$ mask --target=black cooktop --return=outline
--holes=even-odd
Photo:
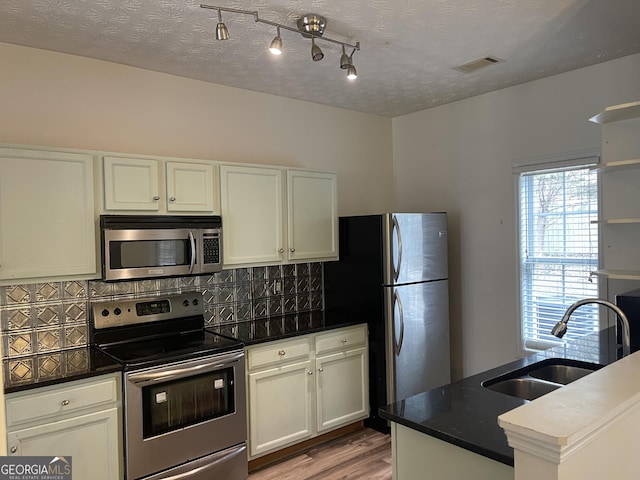
[[[204,330],[191,332],[157,338],[153,338],[137,341],[130,341],[117,344],[96,346],[97,348],[124,366],[125,370],[138,369],[164,364],[184,361],[205,356],[218,354],[243,348],[243,344],[238,340]]]
[[[203,313],[204,309],[201,294],[195,292],[148,299],[118,299],[113,301],[96,303],[91,306],[93,314],[89,336],[91,345],[120,363],[127,370],[138,369],[178,362],[214,355],[243,348],[243,343],[235,338],[205,330]]]

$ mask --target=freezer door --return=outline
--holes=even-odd
[[[387,327],[387,400],[391,403],[431,389],[450,382],[449,312],[448,305],[448,280],[398,286],[385,288],[388,318]]]
[[[410,213],[391,213],[385,215],[384,225],[385,231],[385,285],[396,285],[423,281],[438,280],[448,278],[447,244],[447,213],[414,214]]]

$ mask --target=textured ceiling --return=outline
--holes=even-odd
[[[231,86],[386,116],[394,117],[490,91],[640,52],[640,0],[233,0],[198,1],[186,0],[4,0],[0,1],[0,41],[89,57]],[[352,56],[359,75],[357,81],[349,82],[339,67],[340,46],[321,40],[316,43],[325,51],[324,61],[314,63],[310,57],[310,41],[293,32],[282,30],[284,54],[276,58],[266,52],[276,28],[254,21],[252,16],[222,13],[232,38],[223,42],[214,40],[218,12],[200,8],[200,3],[256,11],[262,19],[293,26],[300,15],[313,12],[328,18],[325,36],[352,44],[359,41],[362,49]],[[468,74],[455,70],[457,66],[490,55],[505,61]]]

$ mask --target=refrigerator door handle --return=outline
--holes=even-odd
[[[392,230],[396,232],[397,241],[398,245],[398,258],[397,265],[393,265],[394,272],[393,270],[394,281],[398,282],[397,281],[399,277],[402,261],[402,238],[398,221],[395,215],[392,218]]]
[[[399,356],[401,351],[403,342],[404,334],[404,317],[402,305],[399,295],[396,290],[394,293],[394,303],[397,304],[399,313],[400,325],[399,337],[395,347],[396,355]]]

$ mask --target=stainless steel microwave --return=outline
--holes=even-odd
[[[102,279],[108,281],[205,274],[217,272],[222,269],[222,224],[220,216],[166,216],[144,215],[101,215],[100,220],[102,261]]]

